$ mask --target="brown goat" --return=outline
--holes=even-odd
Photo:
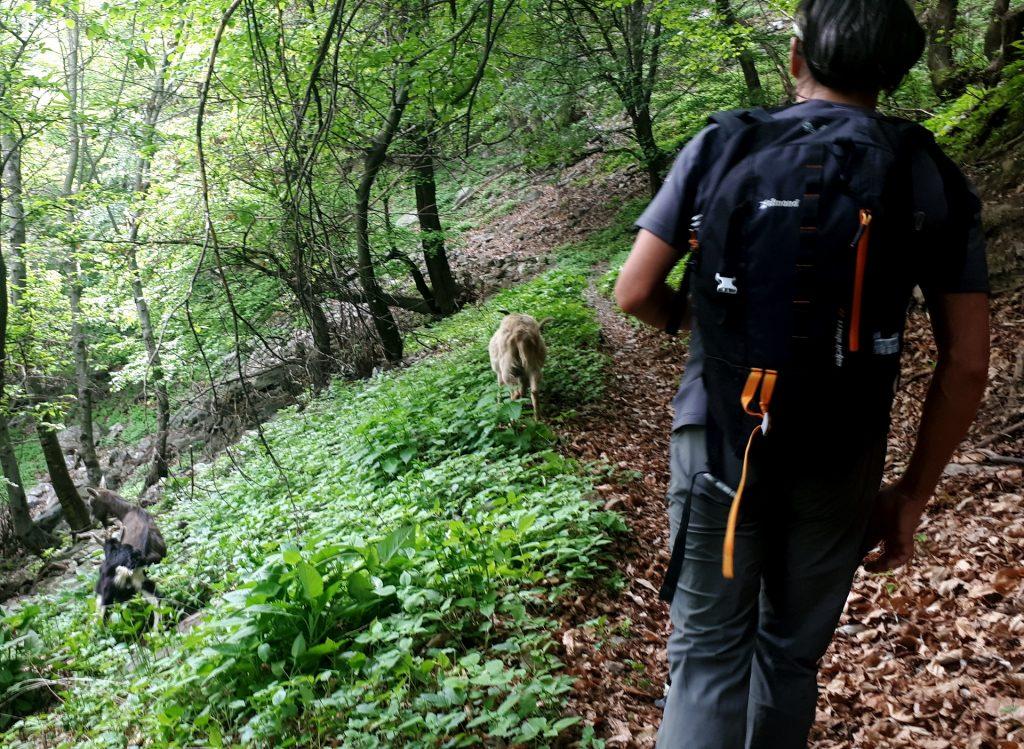
[[[540,324],[533,316],[522,314],[507,314],[490,340],[488,348],[492,370],[496,373],[499,385],[513,387],[512,398],[517,399],[529,388],[535,418],[540,418],[538,394],[542,368],[545,362],[547,350],[541,331],[547,320]]]
[[[122,527],[119,542],[130,545],[144,553],[147,564],[159,562],[166,554],[166,543],[149,512],[129,502],[113,491],[103,488],[87,487],[93,516],[103,524],[112,516],[121,521]]]

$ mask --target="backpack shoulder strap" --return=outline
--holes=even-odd
[[[718,125],[728,138],[741,131],[751,124],[770,121],[773,119],[767,110],[761,107],[757,108],[725,110],[711,115],[708,119],[709,123]]]
[[[945,238],[951,242],[966,242],[965,235],[974,219],[981,209],[980,200],[961,169],[943,150],[930,130],[915,124],[915,130],[906,134],[902,144],[908,151],[922,150],[933,163],[941,180],[947,208],[945,223],[949,231]]]

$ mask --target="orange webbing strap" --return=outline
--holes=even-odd
[[[863,208],[860,212],[860,231],[856,249],[855,273],[849,330],[849,337],[848,348],[850,352],[858,352],[860,347],[860,327],[862,312],[862,303],[864,280],[870,235],[870,227],[872,216],[871,212]]]
[[[750,452],[755,436],[767,430],[768,420],[767,415],[777,378],[776,370],[751,369],[741,395],[741,403],[745,412],[753,416],[762,416],[765,420],[753,429],[748,439],[744,454],[740,482],[730,508],[723,547],[722,573],[725,578],[730,579],[734,578],[734,554],[736,525],[747,478]],[[760,387],[759,411],[754,411],[749,407]]]
[[[777,379],[777,372],[773,370],[765,370],[761,386],[761,390],[759,404],[762,416],[767,414],[773,392]]]
[[[741,395],[741,404],[745,412],[749,415],[763,417],[768,411],[777,378],[777,372],[773,370],[768,370],[756,368],[752,368],[749,374]],[[758,391],[760,386],[759,411],[752,410],[750,405]]]
[[[765,370],[762,369],[752,368],[749,374],[741,395],[741,405],[746,413],[753,416],[760,416],[764,414],[753,411],[749,407],[755,396],[764,376]]]
[[[723,549],[722,574],[727,579],[732,579],[734,575],[734,557],[735,535],[739,512],[747,476],[749,454],[754,438],[762,429],[761,425],[757,425],[751,433],[745,449],[743,465],[740,482],[733,500],[730,510],[727,523]]]

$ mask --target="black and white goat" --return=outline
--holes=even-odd
[[[158,599],[155,586],[145,575],[145,567],[163,559],[166,554],[166,544],[151,515],[143,509],[131,504],[115,493],[104,488],[88,488],[94,516],[102,522],[113,516],[120,520],[122,528],[118,539],[108,538],[104,543],[104,555],[95,589],[97,610],[101,618],[105,617],[106,607],[111,604],[127,601],[138,593],[156,609],[155,627],[159,625]]]

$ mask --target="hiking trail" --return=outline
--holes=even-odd
[[[947,471],[919,531],[917,555],[908,568],[884,576],[859,571],[835,638],[822,662],[818,714],[809,745],[817,749],[945,749],[953,747],[1014,749],[1024,745],[1024,660],[1020,646],[1024,631],[1024,520],[1021,513],[1022,446],[1020,422],[1022,354],[1019,341],[1024,324],[1024,288],[993,297],[993,343],[989,390],[973,430]],[[612,549],[613,567],[567,603],[560,640],[568,670],[577,680],[567,709],[592,723],[610,747],[653,747],[662,710],[654,704],[661,696],[666,673],[665,644],[670,628],[667,606],[656,595],[669,557],[665,500],[672,399],[685,361],[685,343],[634,324],[615,309],[613,302],[591,289],[590,298],[602,326],[604,347],[610,358],[606,395],[559,430],[568,454],[615,468],[614,479],[597,487],[605,507],[619,512],[631,528]],[[909,317],[901,388],[894,411],[887,463],[887,478],[906,463],[935,357],[926,312],[918,307]]]

